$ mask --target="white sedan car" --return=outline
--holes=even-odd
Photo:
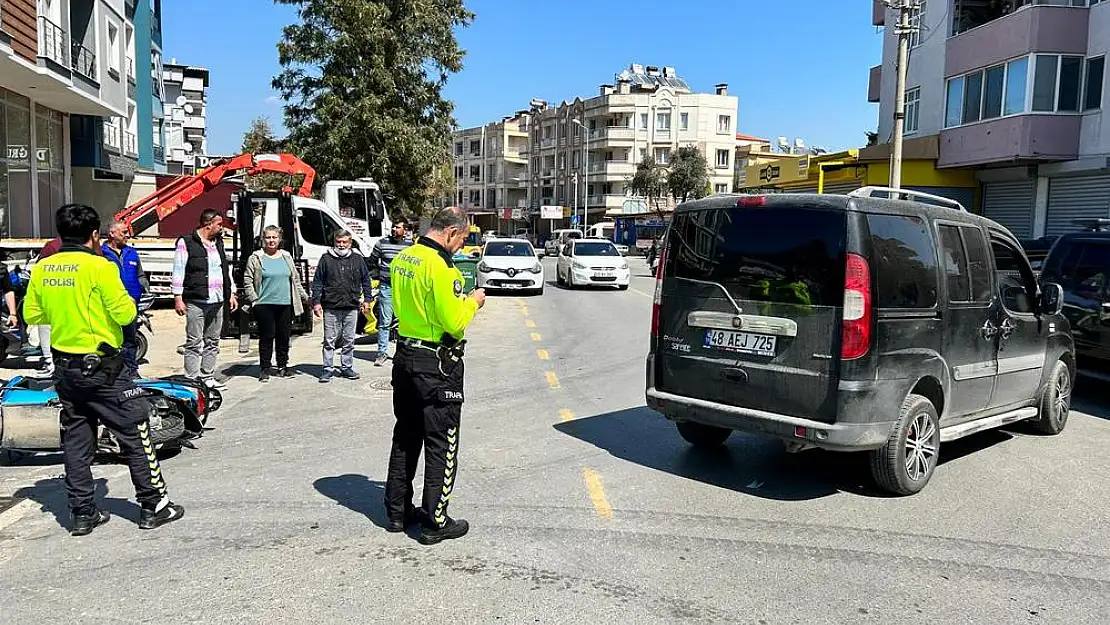
[[[544,269],[532,244],[527,239],[507,238],[490,239],[484,244],[480,261],[477,267],[476,287],[491,290],[525,290],[542,295],[544,290]]]
[[[622,290],[627,289],[630,283],[630,271],[626,260],[611,241],[600,239],[578,239],[569,241],[558,258],[556,269],[556,279],[558,284],[573,288],[579,286],[616,286]]]

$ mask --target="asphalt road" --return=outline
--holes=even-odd
[[[263,386],[247,375],[232,378],[224,407],[198,448],[163,462],[172,496],[188,508],[185,520],[153,532],[137,531],[131,487],[121,466],[98,468],[107,507],[118,517],[83,540],[68,537],[61,524],[67,516],[56,457],[30,458],[0,469],[0,485],[17,484],[24,502],[0,514],[0,622],[319,623],[1103,623],[1110,622],[1110,553],[1105,450],[1110,448],[1110,403],[1096,401],[1097,387],[1084,384],[1067,431],[1059,437],[1037,437],[1020,428],[982,434],[944,447],[942,463],[927,490],[909,499],[882,497],[869,487],[866,467],[859,457],[811,451],[789,456],[773,442],[735,434],[719,453],[695,454],[670,424],[643,406],[644,361],[652,285],[639,258],[630,261],[640,274],[628,291],[567,291],[550,284],[544,297],[492,297],[471,332],[458,478],[450,514],[472,522],[470,536],[431,547],[383,530],[382,484],[392,423],[387,370],[360,363],[363,380],[316,383],[317,339],[298,339],[293,350],[307,374]],[[360,345],[359,358],[372,358],[375,347]]]

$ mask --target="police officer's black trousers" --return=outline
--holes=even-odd
[[[71,509],[76,512],[84,512],[94,505],[94,483],[91,468],[97,446],[98,424],[102,424],[114,435],[127,462],[140,506],[154,508],[168,493],[149,433],[149,401],[126,375],[122,375],[123,364],[121,356],[105,359],[100,367],[88,376],[84,375],[81,358],[55,355],[55,371],[56,389],[63,408],[61,416],[62,440],[66,476],[65,480]]]
[[[443,526],[447,519],[447,509],[457,470],[459,431],[463,393],[464,366],[461,357],[454,361],[444,353],[442,360],[433,349],[399,344],[395,355],[392,376],[393,400],[396,419],[385,492],[386,508],[390,519],[400,520],[405,518],[405,509],[412,501],[414,490],[412,486],[422,448],[425,452],[423,507],[433,525]]]

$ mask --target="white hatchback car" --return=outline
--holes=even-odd
[[[605,286],[616,286],[622,290],[627,289],[630,283],[630,271],[626,260],[620,253],[613,242],[602,239],[577,239],[569,241],[558,258],[556,269],[556,277],[557,283],[571,288],[590,285]]]
[[[525,290],[542,295],[544,290],[544,267],[537,257],[536,250],[528,240],[515,238],[496,238],[487,241],[483,247],[480,261],[477,266],[476,287],[491,290]]]

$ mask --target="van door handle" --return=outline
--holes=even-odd
[[[998,327],[996,326],[988,319],[985,323],[979,330],[982,337],[987,340],[992,340],[998,334]]]

